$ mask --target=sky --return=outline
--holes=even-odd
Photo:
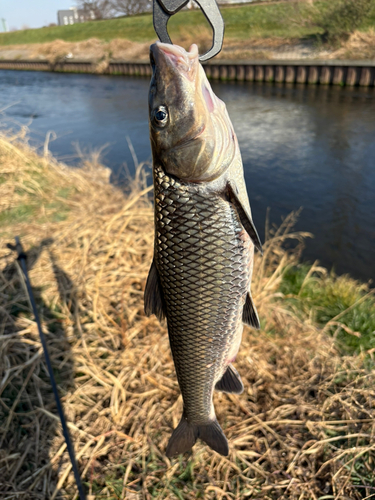
[[[20,29],[23,27],[27,26],[31,28],[37,28],[48,25],[50,23],[57,23],[57,11],[68,8],[75,5],[75,0],[0,0],[0,18],[5,18],[9,29],[15,28]]]

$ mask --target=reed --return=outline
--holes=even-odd
[[[15,137],[0,136],[0,497],[5,499],[76,498],[76,490],[55,408],[38,335],[14,254],[6,246],[19,233],[28,254],[28,265],[60,391],[74,442],[80,470],[92,499],[211,499],[362,499],[374,493],[374,376],[369,353],[342,354],[321,317],[318,323],[305,307],[292,308],[286,294],[298,295],[301,288],[287,291],[288,272],[296,268],[306,234],[292,232],[296,214],[291,214],[276,231],[268,231],[263,259],[256,255],[253,292],[263,327],[258,333],[246,327],[236,365],[246,388],[242,396],[215,394],[216,412],[231,445],[229,458],[220,457],[202,444],[196,444],[191,455],[169,460],[163,454],[173,427],[178,424],[182,404],[172,361],[165,324],[160,325],[155,317],[146,318],[143,311],[143,292],[153,249],[153,209],[147,185],[148,165],[140,164],[125,192],[109,183],[108,170],[101,167],[97,158],[86,161],[78,171],[57,163],[47,152],[42,158]],[[295,240],[294,251],[285,250],[285,240]],[[316,268],[306,279],[320,279]]]

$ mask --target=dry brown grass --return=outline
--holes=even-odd
[[[216,59],[239,60],[251,60],[288,58],[293,59],[339,59],[360,60],[373,59],[375,47],[375,33],[373,29],[366,32],[357,31],[338,49],[331,49],[326,47],[318,48],[313,42],[302,41],[297,38],[275,37],[238,39],[226,38],[223,49]],[[29,59],[33,60],[42,59],[54,64],[65,59],[67,56],[73,60],[85,60],[97,62],[97,72],[101,73],[107,69],[108,63],[112,60],[127,60],[148,61],[149,55],[149,43],[140,43],[122,39],[114,39],[108,42],[94,38],[80,42],[68,42],[61,40],[40,44],[0,46],[0,57],[7,59]],[[197,43],[201,53],[207,52],[211,45],[212,33],[208,27],[202,27],[199,33],[194,33],[189,29],[181,27],[177,35],[173,37],[173,42],[188,49],[192,43]]]
[[[277,58],[278,54],[284,50],[293,50],[294,46],[298,43],[298,40],[294,40],[276,37],[264,39],[254,38],[243,40],[230,39],[225,42],[223,49],[217,57],[220,59],[237,60],[257,60]]]
[[[91,60],[99,62],[103,60],[131,60],[135,59],[144,60],[148,60],[149,54],[149,44],[134,42],[124,39],[115,39],[107,42],[94,38],[80,42],[68,42],[60,40],[43,44],[33,44],[33,50],[32,57],[38,57],[42,56],[53,63],[57,62],[65,58],[69,53],[74,59],[85,60]]]
[[[330,54],[330,58],[345,59],[351,59],[364,60],[368,59],[373,60],[375,56],[375,29],[371,29],[366,32],[355,31],[349,38],[346,42],[343,42],[341,47],[337,50]]]
[[[7,59],[37,60],[39,59],[46,60],[53,64],[63,60],[68,56],[68,59],[95,61],[99,63],[104,60],[134,60],[147,61],[149,57],[149,43],[140,43],[131,41],[124,39],[114,39],[108,42],[95,38],[91,38],[80,42],[69,42],[58,39],[52,42],[29,44],[8,45],[0,47],[0,58]]]
[[[67,42],[63,40],[58,40],[41,44],[15,45],[0,47],[0,57],[7,59],[25,59],[35,60],[42,59],[54,64],[66,59],[67,55],[72,56],[72,60],[85,60],[98,62],[99,72],[106,68],[109,60],[130,60],[149,61],[149,43],[142,43],[134,42],[124,39],[113,39],[109,43],[95,38],[80,42]],[[282,38],[269,38],[265,39],[252,38],[244,40],[237,40],[228,38],[226,41],[222,51],[218,56],[219,59],[268,59],[277,58],[278,54],[286,50],[291,51],[299,41]],[[185,28],[181,28],[178,34],[173,39],[174,43],[183,46],[187,51],[192,43],[198,44],[201,53],[205,52],[211,47],[212,31],[203,26],[199,33],[195,33]]]
[[[230,442],[230,456],[224,459],[199,443],[191,455],[170,461],[163,453],[172,430],[181,416],[181,401],[165,328],[154,317],[146,318],[143,311],[143,292],[153,249],[153,210],[141,168],[125,193],[109,184],[108,173],[97,164],[86,164],[82,170],[70,170],[47,156],[43,158],[3,136],[0,143],[0,460],[0,495],[2,499],[75,498],[76,490],[55,409],[39,339],[14,256],[4,245],[19,233],[29,256],[30,275],[39,305],[55,371],[74,442],[81,473],[93,498],[182,499],[362,499],[374,493],[373,472],[375,456],[373,413],[375,376],[366,366],[365,357],[339,357],[332,341],[305,318],[301,320],[284,308],[278,297],[278,287],[285,265],[298,258],[298,249],[288,253],[281,244],[289,237],[299,242],[307,235],[291,233],[295,216],[289,216],[277,233],[267,237],[263,260],[257,256],[253,292],[262,322],[260,333],[246,328],[236,365],[246,386],[242,396],[214,395],[218,418]],[[16,209],[20,206],[30,207],[23,220]],[[66,220],[54,220],[63,210]]]

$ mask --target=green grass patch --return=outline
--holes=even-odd
[[[311,265],[305,264],[290,267],[284,274],[280,289],[284,296],[284,302],[301,317],[311,317],[320,327],[324,327],[329,321],[334,320],[333,324],[326,331],[336,336],[338,344],[344,352],[354,354],[364,350],[375,348],[375,301],[374,294],[367,295],[369,291],[366,285],[361,285],[348,276],[337,276],[333,274],[323,275],[319,272],[311,272]]]
[[[38,216],[40,209],[40,205],[32,204],[20,204],[9,209],[3,210],[0,214],[0,227],[12,225],[34,221],[41,224],[49,221],[56,222],[64,221],[68,216],[70,209],[67,205],[59,201],[54,201],[43,206],[48,213],[45,215]]]
[[[156,39],[151,14],[88,22],[82,24],[31,29],[7,33],[0,33],[0,45],[44,43],[53,41],[57,39],[74,42],[95,38],[107,41],[117,38],[122,38],[138,42],[150,42]],[[226,27],[225,34],[227,38],[235,38],[244,39],[252,37],[279,37],[298,38],[321,34],[322,28],[304,23],[296,22],[296,7],[294,3],[281,3],[268,5],[245,5],[238,7],[222,7],[222,13]],[[200,10],[181,12],[171,18],[168,27],[170,33],[172,37],[187,31],[199,34],[201,28],[209,25]],[[363,24],[363,30],[375,26],[375,7]],[[318,2],[319,9],[325,10],[327,2]],[[304,15],[304,6],[299,8],[299,15]]]
[[[239,38],[241,39],[253,37],[265,38],[270,37],[276,37],[299,38],[315,34],[318,28],[298,25],[292,20],[295,16],[295,5],[288,3],[281,3],[279,4],[265,5],[243,6],[235,8],[226,8],[222,9],[223,15],[226,25],[226,36],[230,38]]]
[[[321,31],[319,38],[321,42],[327,43],[332,46],[340,46],[340,42],[347,40],[351,33],[358,29],[364,30],[374,25],[373,23],[375,15],[375,0],[331,0],[330,2],[324,1],[317,1],[313,4],[297,5],[298,14],[300,20],[303,25],[314,26]]]
[[[46,209],[52,212],[52,215],[38,219],[38,222],[42,223],[43,222],[48,222],[46,221],[51,220],[54,222],[61,222],[67,219],[67,218],[69,214],[70,210],[68,206],[58,201],[57,201],[46,205]]]
[[[90,38],[97,38],[106,41],[116,38],[123,38],[135,41],[142,42],[154,39],[156,37],[152,23],[152,18],[149,14],[148,16],[136,16],[129,18],[125,18],[95,21],[74,25],[64,26],[48,27],[37,29],[31,29],[7,33],[0,33],[0,45],[27,44],[51,42],[57,39],[74,42],[86,40]]]
[[[64,186],[57,189],[49,180],[42,170],[38,171],[27,171],[29,177],[21,181],[14,192],[21,197],[21,201],[16,206],[0,211],[0,227],[12,226],[16,224],[34,221],[41,224],[51,221],[56,222],[65,221],[70,211],[70,206],[63,200],[69,200],[76,192],[75,188],[71,186]],[[0,185],[11,180],[4,175],[0,175]],[[41,196],[41,191],[47,196],[47,200]],[[17,178],[13,177],[11,182],[15,182]],[[51,201],[48,201],[48,194]]]
[[[75,190],[71,187],[62,187],[64,188],[60,188],[57,192],[57,197],[65,199],[69,199],[73,193],[74,191]]]
[[[0,226],[5,225],[15,224],[30,221],[35,215],[35,206],[28,204],[21,204],[17,206],[9,209],[4,210],[0,212]]]

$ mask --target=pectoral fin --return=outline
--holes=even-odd
[[[153,259],[149,273],[146,284],[144,296],[144,308],[146,316],[150,316],[154,313],[160,321],[165,318],[165,306],[163,298],[163,294],[157,269]]]
[[[227,186],[230,201],[234,206],[239,216],[241,222],[244,228],[249,235],[255,246],[263,255],[262,247],[259,236],[251,218],[243,206],[237,195],[237,190],[235,186],[233,187],[229,182]]]
[[[260,324],[258,315],[255,307],[253,303],[252,298],[249,292],[248,292],[246,296],[246,299],[245,304],[243,310],[243,315],[242,319],[244,323],[257,329],[260,329]]]

